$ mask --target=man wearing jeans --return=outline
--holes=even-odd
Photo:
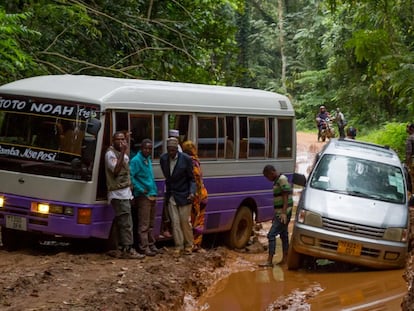
[[[108,201],[112,206],[115,212],[115,221],[118,232],[117,233],[120,254],[116,253],[114,256],[129,259],[141,259],[146,256],[137,253],[133,247],[132,221],[131,212],[131,205],[130,201],[132,198],[130,175],[129,165],[128,167],[129,158],[126,153],[129,149],[126,140],[125,134],[122,132],[115,132],[112,138],[112,146],[109,147],[105,155],[105,166],[106,180],[108,192]]]
[[[276,248],[276,236],[279,235],[282,241],[283,258],[280,264],[286,263],[289,245],[288,225],[292,214],[293,201],[292,192],[292,188],[286,176],[279,173],[277,171],[272,165],[266,165],[263,170],[263,174],[269,181],[273,182],[273,192],[274,214],[271,227],[267,236],[269,244],[268,247],[268,258],[266,262],[258,265],[262,267],[273,267],[273,258]]]
[[[139,241],[138,246],[139,252],[147,256],[154,256],[162,251],[155,246],[155,239],[153,235],[155,216],[155,207],[157,192],[157,188],[153,173],[151,156],[152,152],[153,144],[150,139],[144,139],[141,143],[141,149],[132,159],[130,163],[131,177],[133,188],[134,201],[138,216],[138,231]]]

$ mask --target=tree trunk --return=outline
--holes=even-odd
[[[284,5],[283,0],[278,0],[278,21],[279,37],[280,47],[281,63],[282,61],[281,68],[281,81],[283,90],[285,93],[287,89],[286,84],[286,68],[287,66],[286,61],[286,57],[284,53],[285,42],[284,37]]]

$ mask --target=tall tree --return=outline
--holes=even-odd
[[[235,70],[237,46],[234,39],[235,27],[234,20],[237,10],[242,8],[238,0],[190,0],[165,2],[160,0],[144,1],[121,0],[117,1],[102,0],[90,2],[78,0],[41,0],[8,3],[7,9],[12,13],[29,12],[34,17],[27,21],[27,25],[43,34],[36,40],[24,41],[23,46],[45,73],[97,74],[124,77],[137,77],[149,79],[172,80],[211,83],[229,83],[233,81],[231,73]]]
[[[0,84],[7,82],[9,78],[14,79],[19,78],[19,72],[27,70],[31,66],[33,65],[33,61],[30,55],[24,49],[19,41],[25,38],[32,39],[40,34],[22,25],[23,21],[30,17],[30,14],[26,13],[14,14],[7,14],[0,6],[0,53],[1,57],[0,68],[1,75],[0,76]]]

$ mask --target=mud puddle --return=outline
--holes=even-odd
[[[202,296],[191,310],[212,310],[216,311],[225,310],[239,311],[274,310],[400,310],[402,299],[408,289],[403,278],[404,270],[368,271],[349,266],[341,267],[333,263],[303,270],[290,271],[284,266],[276,265],[272,268],[257,268],[252,271],[237,272],[220,281],[211,288]],[[255,266],[265,259],[265,255],[252,255],[250,260]]]

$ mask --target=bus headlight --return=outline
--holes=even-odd
[[[49,209],[50,213],[57,214],[62,214],[63,212],[63,207],[59,205],[50,205],[50,208]]]
[[[58,214],[73,215],[73,208],[67,207],[64,208],[62,205],[58,205],[46,203],[32,202],[31,207],[31,211],[36,213],[45,214]]]
[[[31,211],[34,212],[44,214],[49,214],[49,207],[50,207],[48,203],[31,202]]]
[[[4,201],[5,201],[3,196],[0,196],[0,208],[3,208],[4,206]]]
[[[74,209],[71,207],[65,207],[64,210],[64,214],[69,216],[73,216],[74,214]]]

